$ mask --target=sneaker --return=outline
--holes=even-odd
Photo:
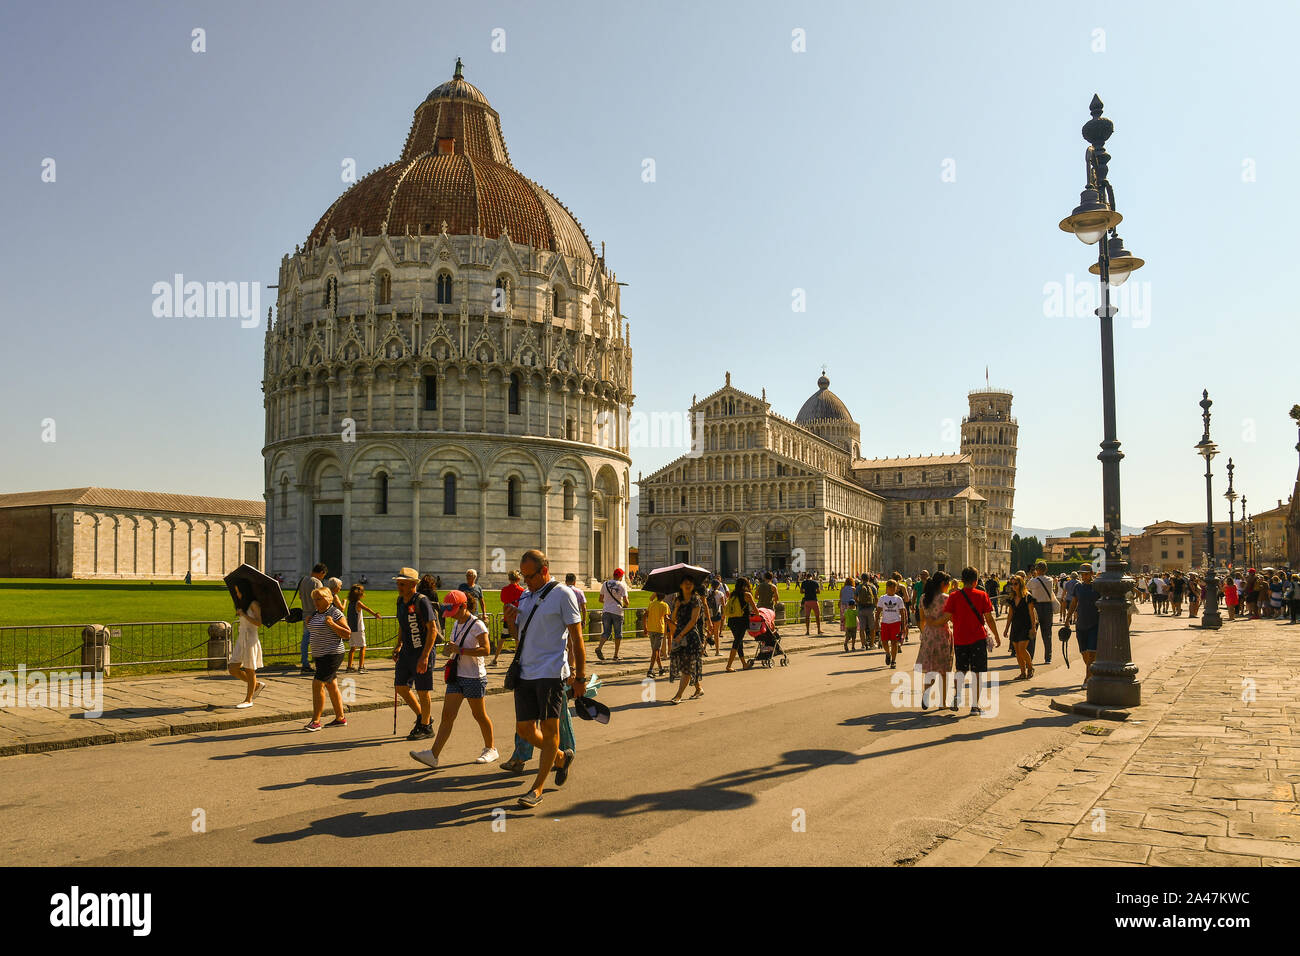
[[[539,805],[543,797],[539,794],[530,790],[518,798],[517,807],[524,809],[531,809]]]
[[[268,682],[263,681],[259,681],[255,686],[252,697],[254,701],[266,687]]]
[[[562,752],[566,760],[563,767],[558,768],[555,772],[555,784],[557,787],[562,786],[566,782],[574,760],[575,754],[573,749],[568,749]]]
[[[237,704],[234,706],[238,709],[242,709],[251,708],[253,705],[252,701],[245,701]]]
[[[431,769],[436,769],[439,763],[438,758],[433,754],[432,750],[420,751],[413,750],[408,752],[413,759]]]
[[[646,679],[654,679],[654,674],[653,667],[647,671],[646,675]]]
[[[339,726],[347,726],[348,722],[347,717],[337,717],[332,721],[324,726],[330,727]]]
[[[979,716],[983,713],[979,706],[972,706],[969,713],[973,716]]]
[[[432,721],[428,722],[430,723],[421,726],[417,732],[416,739],[426,739],[435,736]]]
[[[511,760],[500,764],[501,769],[514,774],[524,774],[526,770],[524,762],[517,760]]]
[[[367,673],[367,669],[363,666],[359,667],[357,672],[360,674],[364,674]]]
[[[596,656],[600,661],[604,661],[604,656],[602,650],[598,647],[595,651]]]
[[[354,668],[350,665],[345,668],[345,672],[353,672]]]
[[[418,717],[411,730],[408,734],[406,739],[411,740],[415,740],[420,739],[420,732],[423,726]]]
[[[475,762],[481,764],[485,764],[497,761],[499,757],[498,751],[494,748],[485,748],[478,757]]]
[[[323,726],[320,721],[314,720],[305,725],[304,730],[308,732],[316,732],[321,730]]]

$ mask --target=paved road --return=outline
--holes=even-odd
[[[830,641],[825,648],[792,655],[790,667],[706,677],[704,698],[677,706],[643,701],[639,681],[608,684],[601,694],[615,714],[609,726],[578,722],[579,757],[569,783],[532,812],[513,809],[528,780],[472,763],[482,744],[466,708],[450,741],[445,768],[429,772],[408,759],[408,742],[392,740],[389,712],[359,713],[345,727],[306,735],[297,722],[0,759],[0,806],[7,824],[0,838],[8,861],[25,864],[167,865],[455,863],[888,865],[917,858],[940,836],[954,833],[1025,774],[1017,766],[1076,739],[1081,719],[1049,710],[1051,696],[1076,685],[1081,666],[1039,668],[1034,682],[1002,685],[997,716],[977,717],[891,705],[891,678],[910,672],[917,644],[906,644],[897,671],[886,670],[880,652],[844,654]],[[1185,620],[1158,623],[1146,617],[1148,632],[1135,641],[1143,669],[1187,639]],[[488,698],[500,748],[508,753],[513,712],[505,695]],[[993,660],[1003,677],[1015,676],[1015,666],[1000,651]],[[194,833],[201,809],[206,832]]]

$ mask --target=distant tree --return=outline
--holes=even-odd
[[[1086,530],[1079,530],[1070,533],[1070,537],[1101,537],[1101,532],[1095,524],[1090,529]]]
[[[1300,424],[1300,404],[1295,404],[1289,412],[1291,418]]]
[[[1018,535],[1013,535],[1011,547],[1013,569],[1019,570],[1031,567],[1033,563],[1043,555],[1043,545],[1035,535],[1024,539]]]

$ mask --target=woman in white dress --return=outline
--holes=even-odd
[[[249,601],[246,608],[241,609],[240,605],[244,600],[239,584],[235,584],[236,609],[238,616],[238,634],[229,663],[229,672],[233,678],[244,680],[247,688],[245,700],[235,706],[241,709],[251,707],[254,700],[266,686],[266,681],[257,681],[256,672],[263,664],[263,654],[258,632],[261,622],[260,604],[254,600]]]

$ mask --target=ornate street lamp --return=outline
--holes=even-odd
[[[1234,466],[1231,457],[1227,465],[1228,481],[1228,488],[1224,496],[1229,501],[1230,515],[1229,573],[1235,569],[1235,535],[1234,506],[1238,496],[1233,488],[1233,478]]]
[[[1119,464],[1123,457],[1116,431],[1113,319],[1117,311],[1110,303],[1110,287],[1119,285],[1145,263],[1127,252],[1115,229],[1122,220],[1108,176],[1109,158],[1104,146],[1114,129],[1112,121],[1103,117],[1103,104],[1095,94],[1089,106],[1091,118],[1082,128],[1082,136],[1089,145],[1085,152],[1086,181],[1079,205],[1058,225],[1087,244],[1098,243],[1098,262],[1088,270],[1101,278],[1101,306],[1095,311],[1100,320],[1104,432],[1099,459],[1102,463],[1104,529],[1105,541],[1104,566],[1097,578],[1099,622],[1097,654],[1087,686],[1088,704],[1116,707],[1136,707],[1141,701],[1141,687],[1132,658],[1126,599],[1134,586],[1122,554]]]
[[[1222,619],[1218,607],[1217,578],[1214,568],[1214,533],[1212,511],[1212,479],[1211,462],[1218,452],[1216,445],[1210,438],[1210,423],[1212,402],[1208,397],[1208,390],[1203,390],[1203,398],[1199,404],[1202,409],[1204,428],[1202,440],[1194,447],[1205,460],[1206,499],[1207,507],[1206,541],[1207,553],[1207,569],[1205,583],[1205,597],[1201,626],[1205,628],[1216,629],[1222,627]]]

